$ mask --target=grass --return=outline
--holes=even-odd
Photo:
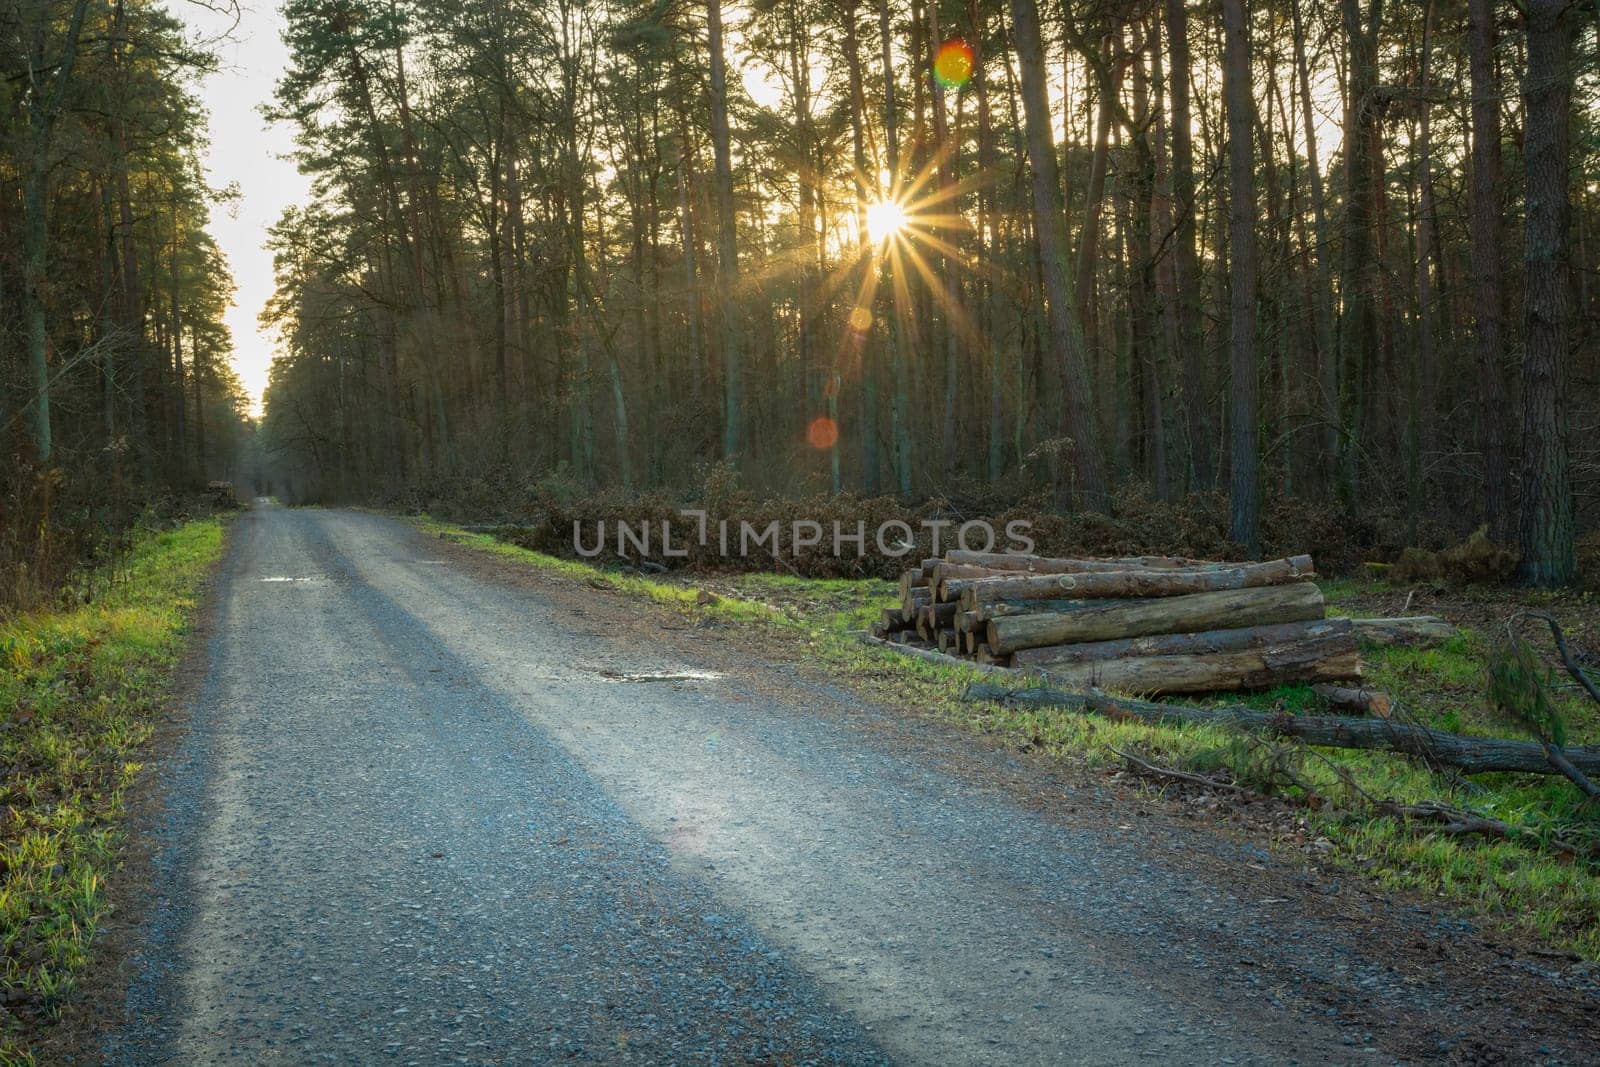
[[[137,750],[149,737],[204,576],[222,549],[222,522],[209,518],[138,538],[99,594],[76,608],[35,613],[0,621],[0,758],[6,769],[0,802],[0,992],[7,1006],[0,1010],[0,1063],[31,1062],[20,1035],[25,1024],[53,1020],[88,958],[89,947],[106,906],[105,882],[115,864],[115,847],[125,791],[139,770]]]
[[[1305,831],[1286,846],[1313,850],[1321,862],[1361,873],[1382,885],[1415,892],[1463,906],[1490,923],[1600,961],[1600,876],[1595,866],[1537,846],[1537,839],[1559,834],[1600,837],[1600,811],[1582,808],[1577,791],[1561,777],[1502,774],[1464,776],[1439,774],[1400,756],[1378,752],[1261,746],[1217,727],[1123,723],[1060,711],[960,700],[965,683],[987,677],[961,663],[938,664],[860,643],[851,637],[899,599],[894,585],[884,581],[810,580],[767,573],[696,579],[728,594],[704,605],[699,589],[674,580],[619,575],[587,564],[550,557],[423,518],[419,525],[453,540],[560,574],[723,619],[774,626],[804,645],[805,661],[838,676],[860,694],[1003,740],[1012,747],[1090,766],[1121,767],[1113,749],[1138,750],[1154,762],[1202,773],[1225,772],[1242,785],[1275,791],[1303,803],[1314,793],[1318,807],[1304,806]],[[1460,637],[1436,649],[1368,648],[1362,652],[1370,683],[1395,695],[1410,716],[1426,725],[1485,736],[1511,733],[1484,703],[1484,655],[1488,644],[1481,633],[1466,629]],[[1446,836],[1374,811],[1374,798],[1408,804],[1433,801],[1473,810],[1527,829],[1533,842]],[[1270,691],[1219,698],[1218,702],[1300,712],[1320,710],[1309,686],[1284,686]],[[1322,583],[1334,613],[1359,613],[1360,599],[1391,591],[1371,580],[1340,579]],[[1600,741],[1600,714],[1570,692],[1559,697],[1576,741]],[[1287,759],[1302,786],[1285,787],[1278,767],[1264,764]]]

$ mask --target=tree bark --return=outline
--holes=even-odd
[[[1230,538],[1253,557],[1258,553],[1259,467],[1257,436],[1259,373],[1256,343],[1254,222],[1256,216],[1253,142],[1254,114],[1246,0],[1223,0],[1225,39],[1224,89],[1229,146],[1230,228],[1230,311],[1231,419]]]
[[[718,227],[719,252],[718,289],[721,306],[719,312],[723,325],[722,348],[724,399],[723,457],[725,461],[737,464],[744,445],[741,377],[742,345],[738,298],[739,272],[729,123],[727,105],[727,78],[720,0],[707,0],[711,126],[715,176],[714,185]]]
[[[1165,0],[1170,68],[1172,183],[1175,217],[1173,267],[1182,340],[1181,370],[1191,487],[1209,489],[1214,480],[1211,452],[1209,397],[1201,322],[1200,276],[1196,246],[1196,198],[1192,141],[1191,70],[1186,0]]]
[[[1362,666],[1353,639],[1346,634],[1303,639],[1232,651],[1121,657],[1102,662],[1060,663],[1043,667],[1044,674],[1053,682],[1069,688],[1100,688],[1151,695],[1254,690],[1295,683],[1323,683],[1359,680]]]
[[[1062,394],[1062,434],[1070,439],[1076,482],[1076,496],[1087,510],[1104,511],[1109,503],[1099,444],[1094,435],[1089,380],[1068,273],[1068,252],[1061,228],[1062,214],[1059,173],[1051,131],[1051,114],[1047,97],[1038,11],[1034,0],[1010,0],[1032,180],[1033,215],[1043,270],[1048,315],[1050,349],[1058,365]]]
[[[1263,625],[1320,619],[1325,615],[1325,601],[1314,583],[1298,582],[1287,585],[1263,588],[1238,589],[1120,602],[1063,614],[1019,615],[991,619],[987,625],[987,642],[996,654],[1012,653],[1020,649],[1087,641],[1099,641],[1166,633],[1190,633],[1236,627],[1240,622]]]
[[[1266,562],[1200,570],[1147,569],[1095,573],[1026,575],[949,580],[941,583],[941,596],[949,600],[952,591],[971,611],[990,600],[1020,599],[1183,596],[1194,593],[1253,588],[1305,581],[1315,573],[1310,555]]]
[[[1523,317],[1525,334],[1523,366],[1524,442],[1520,577],[1528,584],[1547,587],[1570,584],[1576,576],[1572,485],[1565,413],[1570,310],[1567,265],[1569,222],[1570,123],[1572,83],[1571,56],[1576,27],[1569,0],[1529,0],[1526,5],[1527,67],[1524,84],[1526,203]]]
[[[1470,243],[1474,286],[1473,343],[1477,373],[1478,440],[1484,463],[1483,507],[1492,540],[1508,544],[1511,534],[1506,420],[1504,411],[1503,338],[1503,296],[1500,241],[1502,205],[1500,108],[1493,63],[1496,33],[1493,0],[1468,0],[1471,103]]]
[[[1417,648],[1435,647],[1457,637],[1461,633],[1457,627],[1435,616],[1417,616],[1411,617],[1353,619],[1358,640],[1363,644],[1386,645],[1398,645]]]
[[[1154,657],[1189,656],[1241,652],[1339,637],[1351,653],[1357,650],[1351,620],[1335,618],[1184,633],[1150,635],[1141,637],[1037,647],[1016,651],[1012,662],[1017,666],[1068,667],[1092,664],[1119,659],[1145,659]]]

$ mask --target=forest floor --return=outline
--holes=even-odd
[[[1529,842],[1444,835],[1373,813],[1377,801],[1447,804],[1525,828],[1531,841],[1556,837],[1594,846],[1600,839],[1600,805],[1589,804],[1564,777],[1504,774],[1464,776],[1430,770],[1405,757],[1372,751],[1280,749],[1269,753],[1212,729],[1095,722],[1068,713],[961,701],[963,684],[980,676],[956,663],[944,668],[859,644],[850,637],[899,600],[895,585],[883,580],[809,579],[774,573],[625,575],[535,553],[487,537],[430,523],[450,536],[569,575],[584,575],[663,602],[698,602],[702,590],[721,599],[698,610],[741,624],[755,607],[763,628],[740,626],[744,639],[775,628],[781,650],[803,633],[805,656],[861,695],[999,739],[1007,747],[1116,781],[1131,780],[1129,766],[1115,750],[1142,752],[1156,764],[1197,773],[1222,775],[1256,792],[1245,799],[1174,782],[1145,787],[1174,804],[1212,821],[1250,826],[1261,839],[1382,885],[1453,901],[1491,924],[1532,936],[1551,951],[1600,962],[1600,869]],[[1588,592],[1544,592],[1490,587],[1452,588],[1442,583],[1405,585],[1364,577],[1320,580],[1332,614],[1364,617],[1436,613],[1462,628],[1460,637],[1434,649],[1364,647],[1365,684],[1393,695],[1399,714],[1428,727],[1481,736],[1518,736],[1486,698],[1486,661],[1490,640],[1514,613],[1528,608],[1559,618],[1581,663],[1600,667],[1600,597]],[[1566,680],[1542,625],[1525,630],[1558,675],[1553,699],[1568,721],[1571,744],[1600,743],[1600,707]],[[1212,701],[1294,713],[1321,709],[1309,686],[1284,686],[1262,692],[1221,696]],[[1287,758],[1298,785],[1285,781],[1280,763]]]

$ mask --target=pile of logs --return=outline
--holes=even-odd
[[[1101,688],[1153,695],[1265,688],[1292,682],[1325,683],[1359,680],[1362,671],[1356,640],[1366,632],[1389,641],[1434,641],[1448,625],[1432,619],[1351,620],[1327,617],[1310,556],[1242,564],[1164,557],[1066,559],[952,550],[941,559],[929,559],[901,575],[901,606],[885,610],[874,637],[983,664],[1026,668],[1068,688]]]

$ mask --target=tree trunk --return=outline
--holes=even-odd
[[[1570,132],[1572,80],[1571,55],[1576,26],[1569,0],[1529,0],[1526,6],[1527,68],[1524,84],[1526,204],[1523,318],[1525,338],[1523,365],[1524,443],[1520,578],[1529,584],[1548,587],[1570,584],[1576,576],[1572,479],[1566,436],[1566,366],[1569,343],[1569,281],[1566,268],[1569,226]]]
[[[1256,214],[1252,136],[1254,121],[1246,0],[1223,0],[1225,35],[1224,89],[1229,145],[1230,229],[1230,312],[1231,416],[1230,538],[1252,556],[1258,552],[1259,466],[1257,435],[1259,373],[1256,343],[1254,226]]]
[[[1483,507],[1491,538],[1500,543],[1510,542],[1509,476],[1503,371],[1503,299],[1500,234],[1502,208],[1500,107],[1493,63],[1495,40],[1494,0],[1468,0],[1471,98],[1471,127],[1470,239],[1474,285],[1473,334],[1478,383],[1477,400],[1478,439],[1484,462]]]
[[[1335,348],[1332,309],[1333,285],[1331,267],[1332,247],[1325,206],[1325,188],[1319,157],[1300,0],[1291,0],[1294,54],[1297,71],[1300,110],[1305,133],[1316,251],[1316,294],[1312,304],[1317,339],[1319,408],[1324,423],[1320,437],[1322,448],[1322,472],[1325,485],[1331,489],[1337,481],[1337,458],[1340,445],[1338,355]]]
[[[724,400],[723,456],[725,461],[737,464],[744,446],[741,378],[742,338],[739,309],[739,272],[727,97],[727,79],[720,0],[707,0],[711,125],[715,173],[714,188],[717,214],[719,250],[718,292],[721,305],[719,312],[723,326],[722,349]]]
[[[1061,430],[1072,450],[1078,498],[1088,510],[1103,511],[1108,505],[1108,496],[1100,450],[1092,428],[1089,380],[1068,274],[1068,253],[1061,229],[1060,179],[1052,138],[1036,0],[1010,0],[1031,172],[1035,228],[1043,267],[1051,349],[1058,365],[1063,394]]]

